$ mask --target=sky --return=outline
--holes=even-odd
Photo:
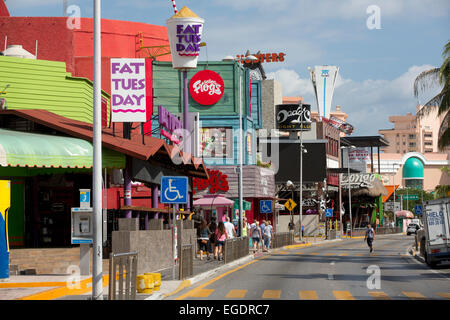
[[[319,65],[334,65],[340,68],[332,103],[332,111],[338,104],[348,116],[348,122],[356,128],[352,136],[379,135],[378,130],[394,128],[387,118],[392,115],[403,115],[416,112],[416,105],[424,103],[440,90],[438,85],[416,98],[413,94],[414,79],[420,72],[441,65],[443,47],[450,39],[450,0],[222,0],[175,0],[178,10],[185,5],[205,20],[203,39],[208,45],[202,49],[199,60],[217,61],[229,55],[245,54],[248,50],[252,53],[286,53],[284,62],[268,63],[263,64],[267,77],[281,83],[284,96],[303,96],[314,112],[318,110],[307,67]],[[161,25],[174,14],[171,0],[102,0],[102,17],[107,19],[126,20]],[[63,0],[7,0],[6,3],[12,16],[63,16]],[[78,5],[82,17],[93,17],[93,0],[67,0],[68,5]]]

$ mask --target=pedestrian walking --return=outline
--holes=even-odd
[[[248,234],[248,230],[249,226],[248,225],[247,220],[244,216],[243,218],[242,231],[242,237],[246,237]]]
[[[288,228],[289,230],[290,231],[294,230],[294,223],[292,218],[288,224]]]
[[[261,233],[261,243],[262,251],[266,250],[265,249],[264,234],[264,230],[266,226],[266,221],[264,220],[262,220],[260,225]]]
[[[253,248],[254,252],[260,251],[259,250],[259,244],[262,238],[261,233],[261,228],[259,227],[259,223],[256,219],[255,221],[252,225],[251,234],[252,238]]]
[[[267,251],[271,248],[271,241],[273,230],[273,228],[270,221],[266,221],[267,225],[264,230],[264,239],[265,247]]]
[[[367,227],[364,240],[365,242],[367,239],[367,243],[370,249],[370,253],[373,252],[373,246],[374,234],[374,230],[371,225],[372,224],[368,224]]]
[[[235,226],[230,221],[230,219],[227,215],[226,220],[226,222],[224,224],[229,239],[234,239],[232,238],[236,237]]]
[[[207,260],[210,260],[210,251],[208,247],[209,237],[211,232],[210,231],[208,227],[207,223],[205,219],[202,219],[197,233],[198,237],[198,241],[200,252],[200,260],[203,260],[203,254],[204,252],[207,256]]]
[[[215,233],[216,237],[216,241],[215,252],[214,256],[220,261],[222,259],[223,261],[223,249],[225,242],[225,241],[228,237],[228,235],[225,228],[224,222],[220,221],[217,228]]]
[[[209,241],[209,252],[212,254],[214,254],[216,249],[216,234],[217,226],[216,219],[213,217],[211,220],[211,221],[208,226],[209,230],[210,230]],[[214,257],[215,260],[217,258],[215,254]]]

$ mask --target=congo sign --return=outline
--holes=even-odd
[[[346,186],[350,183],[351,188],[363,188],[361,187],[369,188],[373,188],[373,182],[378,178],[373,174],[350,174],[350,176],[347,174],[343,174],[342,180],[341,181],[342,185]]]

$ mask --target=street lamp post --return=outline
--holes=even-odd
[[[94,0],[94,37],[93,80],[93,213],[94,217],[93,236],[93,254],[92,289],[92,300],[103,300],[102,270],[102,171],[102,150],[101,106],[101,0]]]
[[[352,221],[352,212],[351,193],[350,176],[350,172],[349,153],[349,149],[353,149],[356,147],[354,146],[343,146],[340,148],[346,148],[347,150],[347,158],[348,176],[348,184],[349,202],[349,207],[350,225],[350,236],[352,239],[352,230],[353,226]]]

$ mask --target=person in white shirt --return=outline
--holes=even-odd
[[[227,232],[229,240],[230,239],[236,237],[236,234],[234,226],[230,221],[230,218],[228,217],[226,217],[226,222],[224,223],[226,232]]]

